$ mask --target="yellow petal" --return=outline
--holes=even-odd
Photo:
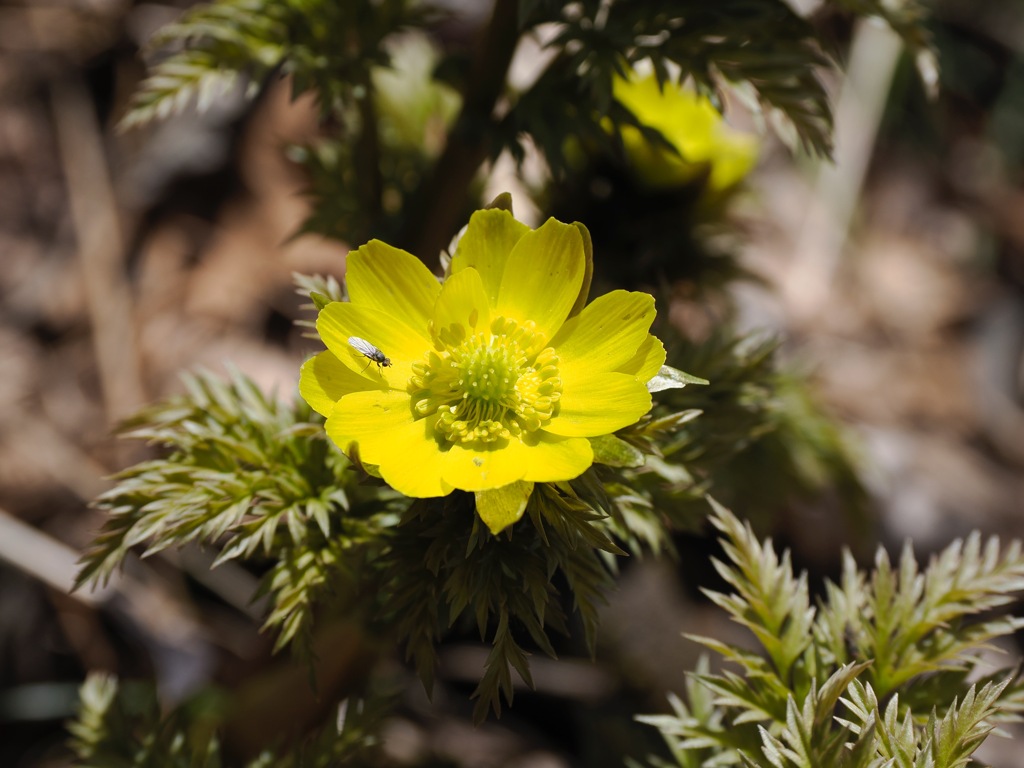
[[[366,307],[375,308],[401,319],[414,328],[425,328],[432,314],[434,303],[440,291],[440,282],[419,259],[409,253],[377,240],[372,240],[347,256],[346,283],[352,303]]]
[[[461,339],[472,335],[481,329],[488,329],[490,322],[490,314],[489,303],[480,274],[473,268],[465,268],[447,279],[435,305],[433,320],[433,331],[435,338],[443,335],[444,339]]]
[[[556,415],[544,426],[544,430],[557,435],[585,437],[607,434],[634,423],[651,408],[651,399],[644,382],[629,374],[610,372],[570,379],[562,377],[563,390]]]
[[[350,394],[342,398],[334,408],[325,424],[328,436],[346,453],[355,443],[362,461],[377,466],[381,477],[399,492],[412,497],[429,497],[447,495],[453,488],[442,480],[441,472],[445,454],[428,419],[413,419],[409,396],[403,392],[378,390]]]
[[[454,488],[442,478],[442,472],[446,459],[446,453],[435,435],[435,431],[429,419],[420,419],[389,432],[389,452],[386,459],[379,465],[381,476],[390,485],[404,495],[416,498],[426,498],[448,495]]]
[[[352,392],[380,388],[380,383],[363,376],[358,375],[345,365],[329,350],[325,350],[305,361],[301,368],[299,386],[300,394],[313,410],[325,416],[329,416],[334,406],[343,396]]]
[[[572,479],[583,473],[593,462],[593,450],[587,438],[557,436],[542,431],[528,437],[523,459],[525,469],[524,480],[538,482],[554,482]]]
[[[427,325],[418,330],[379,309],[345,302],[333,302],[320,311],[317,321],[317,329],[325,345],[345,365],[354,371],[386,386],[404,390],[411,376],[411,365],[421,360],[432,344],[426,337]],[[358,337],[377,347],[390,359],[392,365],[381,370],[359,351],[352,347],[348,340],[352,336]]]
[[[395,390],[372,390],[352,393],[344,396],[336,404],[329,415],[326,424],[327,434],[343,451],[347,451],[350,443],[358,443],[360,457],[367,462],[380,465],[389,452],[389,433],[415,421],[408,394]]]
[[[534,486],[533,482],[517,482],[500,488],[476,493],[476,510],[481,519],[485,523],[492,534],[496,535],[506,528],[519,520],[525,511]]]
[[[452,276],[465,268],[472,267],[480,273],[491,306],[495,306],[508,257],[516,243],[531,229],[516,220],[509,211],[498,209],[487,209],[474,212],[460,241],[450,267]]]
[[[593,277],[593,249],[592,240],[589,231],[582,223],[574,222],[574,225],[579,229],[584,247],[585,263],[584,276],[580,290],[572,308],[569,313],[569,317],[573,317],[580,313],[585,305],[588,299]]]
[[[523,321],[532,320],[545,338],[551,338],[563,324],[580,293],[586,269],[586,258],[582,236],[578,228],[551,218],[537,229],[523,235],[509,254],[501,281],[495,314]]]
[[[580,314],[568,320],[550,342],[559,358],[559,373],[571,377],[615,370],[632,358],[647,336],[655,315],[654,299],[647,293],[616,290],[597,299],[585,307]]]
[[[481,491],[502,487],[523,478],[525,470],[523,459],[524,444],[514,437],[508,440],[478,448],[454,444],[448,451],[442,474],[444,480],[459,489],[470,491]]]
[[[633,357],[624,364],[615,369],[620,372],[632,374],[640,381],[646,383],[658,373],[666,359],[665,349],[661,341],[653,335],[648,335]]]

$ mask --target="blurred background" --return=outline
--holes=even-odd
[[[146,404],[182,390],[182,371],[241,369],[267,391],[290,400],[296,393],[298,364],[317,347],[294,324],[307,315],[291,274],[343,275],[346,244],[300,230],[310,214],[307,171],[286,148],[311,143],[320,131],[316,106],[276,80],[253,102],[229,92],[201,113],[193,110],[123,133],[115,127],[145,70],[139,47],[189,4],[113,0],[15,0],[0,6],[0,766],[69,766],[63,723],[73,714],[78,685],[88,670],[109,669],[129,681],[156,678],[169,701],[213,683],[228,687],[271,665],[271,638],[257,634],[262,606],[250,601],[256,579],[240,568],[208,569],[213,555],[198,550],[164,554],[133,566],[106,592],[68,594],[79,555],[103,522],[89,502],[108,487],[110,474],[149,455],[147,447],[114,438],[115,424]],[[740,267],[757,278],[731,281],[726,288],[741,330],[782,337],[781,357],[842,427],[863,486],[871,540],[893,548],[909,537],[921,557],[975,528],[1009,537],[1024,537],[1024,1],[935,0],[930,24],[941,67],[933,98],[891,34],[870,24],[833,30],[848,76],[829,83],[837,113],[836,165],[793,155],[769,136],[763,137],[758,165],[728,204]],[[631,563],[606,611],[598,662],[534,659],[538,691],[517,693],[516,707],[500,721],[472,729],[464,701],[485,649],[454,642],[442,656],[442,687],[432,707],[412,692],[386,731],[396,761],[431,754],[443,765],[598,765],[609,758],[580,753],[584,733],[599,730],[624,753],[642,754],[646,737],[629,716],[662,708],[666,690],[679,690],[698,652],[679,632],[721,635],[733,632],[686,578],[687,551],[705,558],[707,541],[680,539],[683,563]],[[833,574],[849,530],[835,522],[841,489],[782,504],[772,497],[772,516],[763,529],[794,550],[798,564],[820,574]],[[533,225],[549,212],[590,225],[601,257],[600,203],[565,188],[541,194],[501,161],[480,184],[489,194],[511,189],[519,216]],[[707,338],[716,322],[717,308],[676,289],[669,314],[681,335]],[[464,46],[486,16],[480,3],[457,4],[434,44]],[[1008,742],[986,744],[993,766],[1024,765]],[[620,262],[607,267],[606,281],[644,283]],[[525,45],[512,72],[529,71],[541,54]],[[750,505],[760,492],[752,486],[741,497]]]

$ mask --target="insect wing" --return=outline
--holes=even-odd
[[[377,365],[379,370],[383,367],[390,367],[392,364],[389,358],[376,346],[362,338],[353,336],[348,339],[350,345],[369,360]]]
[[[366,357],[375,362],[379,362],[384,361],[385,357],[382,351],[374,345],[359,337],[353,336],[348,338],[348,343],[359,352]]]

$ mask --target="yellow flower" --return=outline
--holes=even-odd
[[[342,450],[377,468],[385,482],[409,497],[442,497],[455,489],[476,492],[478,512],[492,531],[498,531],[520,518],[535,482],[555,482],[576,478],[594,462],[590,439],[635,423],[652,405],[646,385],[665,362],[664,347],[648,331],[655,314],[653,297],[640,292],[614,291],[584,307],[591,274],[590,240],[585,228],[551,219],[533,231],[503,210],[489,209],[474,213],[452,260],[450,274],[443,284],[413,255],[375,240],[349,254],[346,280],[351,301],[329,303],[319,314],[316,327],[327,349],[303,364],[299,391],[312,408],[327,417],[326,432]],[[390,360],[385,368],[366,356],[366,341]]]
[[[696,94],[673,82],[666,82],[661,89],[654,74],[643,76],[633,73],[629,79],[616,77],[613,82],[613,96],[644,125],[658,130],[677,151],[678,155],[652,144],[634,126],[624,126],[621,135],[628,159],[642,181],[653,187],[669,187],[685,184],[704,172],[708,173],[708,188],[713,192],[725,191],[740,182],[752,168],[757,159],[758,145],[756,137],[731,128],[707,98]]]

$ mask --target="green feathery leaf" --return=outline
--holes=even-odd
[[[920,573],[909,546],[905,548],[896,573],[881,549],[870,577],[858,571],[850,554],[845,555],[842,585],[828,584],[817,609],[810,608],[806,575],[794,576],[787,553],[780,556],[726,509],[713,502],[712,522],[722,534],[726,560],[716,566],[734,592],[730,594],[709,593],[713,600],[757,637],[761,654],[712,638],[695,638],[740,669],[711,673],[704,664],[693,674],[686,703],[673,701],[674,715],[643,719],[659,728],[679,766],[771,765],[775,768],[887,768],[962,767],[997,724],[1018,719],[1024,703],[1024,688],[1014,670],[1001,670],[977,681],[978,653],[990,639],[1012,633],[1022,622],[1014,617],[992,617],[970,624],[967,617],[1006,606],[1023,586],[1024,557],[1017,542],[1002,550],[994,538],[983,546],[977,533],[949,546]]]

